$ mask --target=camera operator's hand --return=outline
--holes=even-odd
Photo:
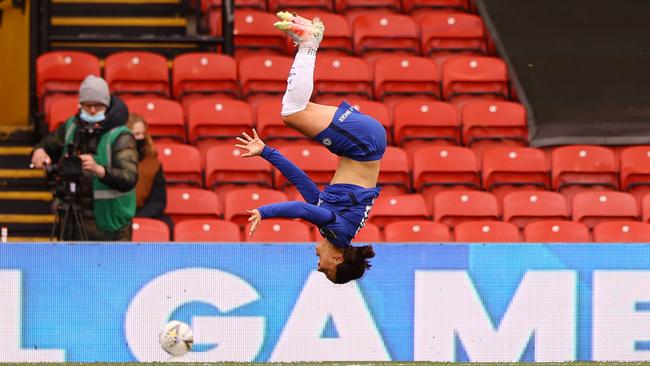
[[[44,166],[49,164],[51,163],[51,159],[44,149],[43,148],[39,148],[34,151],[34,152],[32,156],[31,163],[33,167],[39,169],[44,168]]]
[[[82,166],[83,170],[87,171],[92,173],[100,178],[103,178],[105,174],[105,168],[102,166],[97,164],[91,154],[83,154],[79,156],[82,161]]]

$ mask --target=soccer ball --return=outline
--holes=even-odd
[[[169,322],[164,326],[159,335],[159,342],[163,350],[172,356],[177,357],[185,354],[191,350],[193,342],[193,332],[188,324],[174,320]]]

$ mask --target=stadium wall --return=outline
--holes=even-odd
[[[164,323],[172,318],[190,323],[195,333],[195,352],[188,354],[187,361],[431,360],[436,361],[557,361],[586,360],[650,361],[650,244],[532,244],[446,245],[378,244],[372,268],[361,281],[335,286],[314,270],[317,261],[313,244],[243,244],[92,244],[13,244],[0,246],[0,327],[4,336],[0,346],[0,362],[47,361],[163,361],[167,359],[157,343],[158,332]]]

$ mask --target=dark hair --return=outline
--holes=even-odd
[[[343,284],[361,277],[365,272],[365,270],[370,268],[371,266],[367,259],[375,257],[375,253],[371,245],[358,247],[350,246],[345,249],[343,255],[344,261],[337,265],[335,278],[333,282],[339,284]]]

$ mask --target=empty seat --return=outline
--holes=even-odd
[[[381,242],[383,241],[380,230],[378,226],[366,221],[364,227],[360,230],[359,230],[354,238],[354,243],[359,243],[363,242],[372,243]]]
[[[459,96],[486,96],[507,99],[509,96],[509,90],[506,66],[502,60],[494,57],[474,56],[456,56],[446,60],[442,66],[442,86],[444,99],[451,100]]]
[[[527,242],[552,242],[556,243],[579,242],[590,242],[591,240],[588,228],[583,224],[577,222],[556,220],[550,220],[548,221],[541,221],[530,223],[524,227],[524,240]]]
[[[166,58],[156,53],[141,51],[124,51],[111,54],[105,59],[105,76],[111,90],[116,94],[139,95],[154,95],[164,97],[169,97],[169,72]]]
[[[167,184],[172,185],[180,185],[202,187],[203,182],[200,153],[196,147],[190,145],[170,143],[156,143],[155,146],[158,154],[157,158],[161,163]]]
[[[568,206],[564,197],[560,194],[556,192],[540,191],[520,191],[506,194],[503,198],[502,211],[503,209],[503,220],[509,222],[516,224],[520,229],[524,228],[528,223],[539,221],[558,220],[567,220],[569,215],[568,212]]]
[[[236,187],[241,188],[249,186],[268,188],[273,187],[272,166],[267,161],[259,157],[253,158],[241,158],[242,152],[237,148],[225,145],[212,147],[206,152],[205,161],[205,186],[210,189],[215,189],[226,186],[229,188]]]
[[[465,11],[469,10],[469,0],[403,0],[403,9],[405,13],[413,13],[425,11],[428,12],[432,11],[445,10],[458,10]]]
[[[370,13],[360,15],[355,18],[353,25],[353,41],[356,54],[360,56],[365,56],[379,52],[395,52],[406,53],[415,55],[419,55],[419,38],[416,25],[413,19],[404,15],[384,13]]]
[[[430,60],[422,57],[406,56],[388,56],[377,60],[374,64],[374,95],[376,99],[381,100],[388,98],[398,97],[402,98],[406,97],[419,96],[431,99],[439,98],[439,90],[440,80],[439,71],[437,65]]]
[[[572,204],[571,197],[576,193],[587,190],[616,190],[618,186],[617,164],[613,151],[605,147],[588,145],[576,145],[572,146],[564,146],[554,149],[551,155],[551,163],[552,185],[553,189],[562,192],[567,198],[569,203]]]
[[[236,62],[229,56],[221,54],[211,53],[186,53],[176,57],[173,62],[172,74],[173,84],[173,97],[182,102],[186,109],[193,100],[200,99],[207,97],[231,97],[235,98],[238,96],[237,69]]]
[[[78,51],[53,51],[44,53],[36,59],[36,93],[39,100],[39,110],[47,113],[49,111],[50,101],[56,99],[51,97],[58,94],[70,94],[77,95],[81,82],[89,75],[101,76],[101,72],[99,59],[95,56],[89,53]]]
[[[278,20],[274,14],[264,12],[250,9],[238,9],[234,15],[234,28],[233,32],[234,36],[235,56],[239,58],[257,53],[261,51],[268,53],[279,54],[284,54],[285,46],[285,40],[283,34],[272,26]]]
[[[460,13],[434,12],[436,13],[428,13],[419,18],[419,23],[421,35],[421,48],[423,55],[429,56],[436,53],[447,52],[466,52],[482,54],[488,53],[485,41],[484,25],[480,17],[474,14]]]
[[[382,228],[389,223],[406,219],[411,220],[427,220],[429,215],[423,197],[418,194],[404,194],[400,195],[387,196],[381,195],[376,199],[369,216],[369,221]]]
[[[219,203],[219,199],[216,193],[208,190],[198,188],[176,187],[167,187],[167,206],[164,212],[172,218],[175,224],[186,219],[209,218],[213,219],[220,218],[221,214]]]
[[[173,140],[181,142],[186,142],[186,138],[183,109],[179,103],[173,100],[155,98],[151,99],[147,98],[136,98],[127,100],[127,105],[130,112],[141,115],[147,123],[149,128],[149,132],[153,138],[160,139]]]
[[[394,125],[394,138],[395,144],[407,150],[413,151],[419,147],[426,146],[433,144],[450,145],[460,145],[460,124],[457,118],[457,113],[455,108],[450,104],[444,102],[412,100],[413,101],[403,101],[396,104],[393,111]]]
[[[411,180],[408,159],[406,152],[399,148],[392,146],[387,146],[386,150],[381,162],[380,170],[377,184],[382,187],[382,194],[402,194],[409,193],[411,189]]]
[[[338,166],[338,158],[322,146],[310,144],[295,144],[288,146],[282,146],[279,150],[283,155],[301,169],[318,185],[322,187],[330,182]],[[290,197],[293,197],[294,189],[290,182],[276,169],[275,174],[275,188],[288,192]]]
[[[48,131],[52,132],[71,117],[77,114],[79,110],[79,99],[77,95],[64,95],[54,99],[51,103],[47,115]]]
[[[483,189],[490,191],[500,197],[514,190],[525,189],[538,189],[542,190],[550,188],[550,181],[547,167],[546,156],[542,150],[524,147],[495,147],[487,150],[483,153],[482,160],[482,179]]]
[[[451,236],[448,228],[443,224],[436,222],[421,220],[404,220],[402,221],[394,222],[386,225],[384,229],[385,241],[390,242],[427,242],[434,243],[447,242],[451,241]]]
[[[639,212],[635,198],[630,194],[621,192],[605,191],[600,192],[584,192],[573,195],[572,216],[573,221],[582,222],[590,228],[592,228],[597,224],[604,221],[619,220],[638,220],[639,216]]]
[[[593,229],[594,242],[607,243],[621,243],[625,242],[648,243],[650,236],[650,224],[633,221],[609,221],[598,223]]]
[[[134,217],[132,224],[132,237],[131,241],[136,242],[166,242],[170,240],[170,231],[168,225],[164,222],[159,220],[148,218],[138,217]]]
[[[476,157],[473,151],[465,147],[447,146],[430,146],[418,149],[413,156],[413,186],[416,191],[424,196],[427,203],[432,209],[433,197],[441,191],[454,189],[459,190],[480,189],[480,178],[478,165]]]
[[[225,194],[224,201],[224,219],[229,220],[241,226],[246,224],[250,215],[245,211],[255,209],[264,205],[288,201],[288,197],[283,192],[271,189],[257,188],[243,188],[232,190]]]
[[[247,98],[256,95],[280,95],[285,92],[287,83],[287,76],[290,70],[293,60],[285,56],[261,55],[259,56],[250,56],[240,60],[238,66],[239,74],[239,78],[241,86],[242,96]]]
[[[650,190],[650,146],[636,146],[623,149],[620,154],[620,189],[628,192],[636,196],[639,203]]]
[[[519,231],[515,225],[510,223],[498,221],[472,221],[460,223],[456,226],[454,232],[454,242],[479,242],[483,243],[496,242],[516,242],[520,241]]]
[[[239,227],[234,223],[229,221],[217,219],[187,219],[175,225],[174,230],[174,238],[176,242],[237,242],[241,241],[241,236]]]
[[[463,104],[460,115],[463,128],[463,141],[466,146],[473,146],[479,144],[501,144],[525,146],[528,142],[528,135],[526,119],[526,111],[522,105],[514,102],[494,100],[472,100]]]
[[[462,222],[482,220],[497,220],[499,215],[498,212],[498,205],[496,197],[490,193],[481,191],[467,191],[455,190],[441,192],[435,195],[433,204],[434,220],[453,228]]]
[[[314,97],[320,97],[324,95],[335,95],[343,99],[349,96],[364,97],[362,98],[372,99],[372,88],[370,72],[366,63],[363,59],[348,56],[320,55],[316,60],[316,64],[314,76]]]
[[[309,242],[313,241],[310,228],[306,223],[294,220],[272,218],[274,219],[267,219],[262,221],[253,235],[249,236],[249,230],[250,224],[247,224],[244,230],[245,237],[245,241],[250,242],[280,242],[284,243],[291,242]]]
[[[258,101],[255,114],[255,118],[256,129],[260,138],[268,144],[277,147],[289,141],[310,141],[308,138],[296,130],[285,125],[281,116],[282,103],[280,98]]]
[[[401,12],[401,4],[399,0],[334,0],[336,12],[342,14],[351,11],[377,10],[386,11]]]
[[[215,142],[232,146],[236,143],[236,137],[241,135],[242,131],[250,131],[253,125],[252,111],[248,103],[239,100],[223,99],[216,100],[212,99],[196,101],[190,105],[187,117],[190,143],[195,144],[200,147]]]

